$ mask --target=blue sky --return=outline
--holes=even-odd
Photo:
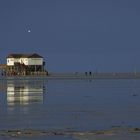
[[[35,52],[41,55],[45,58],[48,70],[53,72],[90,71],[109,71],[133,71],[135,70],[140,71],[140,61],[139,63],[140,55],[139,56],[140,48],[140,7],[139,9],[140,1],[136,0],[0,0],[0,46],[1,63],[5,63],[6,56],[10,53],[33,53]],[[32,31],[29,34],[28,30]]]

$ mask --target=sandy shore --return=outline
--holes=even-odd
[[[112,139],[116,139],[118,138],[124,140],[126,139],[131,140],[132,138],[136,138],[134,139],[137,140],[137,136],[139,139],[140,133],[140,128],[136,128],[122,127],[114,127],[108,130],[96,130],[83,132],[78,131],[74,131],[58,130],[48,130],[50,131],[44,130],[24,129],[22,130],[0,130],[0,137],[4,139],[4,137],[15,138],[27,137],[29,138],[36,137],[40,137],[45,136],[46,138],[49,137],[57,136],[59,139],[59,136],[68,136],[75,139],[86,140],[92,140],[96,139],[101,140],[106,138],[107,139],[111,138]]]
[[[90,72],[85,72],[81,73],[77,72],[72,72],[74,73],[49,73],[49,75],[30,75],[22,76],[24,75],[16,76],[1,76],[0,78],[1,80],[6,79],[10,80],[11,78],[11,80],[16,79],[21,79],[19,80],[25,79],[29,79],[27,78],[33,79],[31,78],[36,79],[42,78],[47,79],[140,79],[140,72],[123,72],[125,73],[115,72],[105,73],[101,72],[101,73],[94,72],[88,73]]]
[[[122,73],[118,72],[102,73],[104,72],[99,73],[95,72],[88,72],[80,73],[76,72],[74,73],[51,73],[46,77],[51,78],[70,78],[75,79],[73,78],[80,79],[133,79],[140,78],[140,72],[135,73],[131,72],[127,73],[127,72]]]

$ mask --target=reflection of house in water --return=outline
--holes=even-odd
[[[20,80],[16,81],[10,80],[11,81],[7,81],[7,104],[10,105],[18,105],[16,104],[24,105],[36,103],[43,103],[43,95],[45,91],[44,82],[39,80],[39,81],[26,80],[25,82],[24,80],[18,81]]]

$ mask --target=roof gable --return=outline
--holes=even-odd
[[[28,58],[43,58],[43,57],[35,53],[30,55],[29,54]]]
[[[10,54],[6,57],[9,58],[43,58],[43,57],[35,53],[31,54]]]

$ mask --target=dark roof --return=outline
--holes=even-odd
[[[43,58],[43,57],[35,53],[31,54],[10,54],[6,57],[9,58]]]

